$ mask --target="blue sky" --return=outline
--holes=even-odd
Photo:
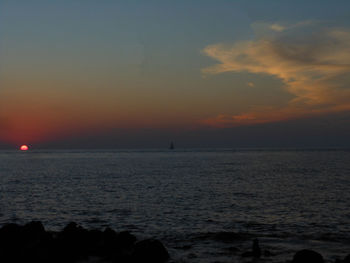
[[[123,141],[135,141],[135,136],[145,140],[140,145],[150,146],[158,144],[155,139],[160,134],[168,141],[177,134],[188,144],[191,133],[206,134],[211,131],[210,139],[220,141],[224,129],[246,129],[300,121],[300,130],[308,124],[303,119],[334,121],[339,128],[339,118],[349,111],[349,83],[347,63],[349,47],[349,13],[350,3],[346,1],[185,1],[35,1],[5,1],[0,2],[0,142],[7,144],[19,144],[56,145],[66,140],[73,144],[78,134],[85,134],[94,145],[104,147],[107,143],[101,140],[104,134],[121,134],[128,131]],[[254,131],[247,144],[252,145]],[[230,146],[235,146],[236,142],[231,141]],[[348,124],[342,122],[345,130]],[[273,142],[272,137],[265,143]]]

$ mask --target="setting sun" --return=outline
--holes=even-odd
[[[26,145],[22,145],[20,148],[21,151],[26,151],[30,148]]]

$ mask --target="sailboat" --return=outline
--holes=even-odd
[[[174,148],[174,145],[172,141],[169,148],[171,150],[175,149]]]

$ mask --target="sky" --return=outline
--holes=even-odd
[[[172,140],[179,147],[349,147],[350,117],[350,1],[232,0],[123,1],[97,0],[1,0],[0,5],[0,148],[15,147],[26,143],[35,148],[149,148],[167,147]]]

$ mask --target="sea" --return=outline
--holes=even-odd
[[[294,253],[301,249],[312,249],[322,254],[326,261],[331,262],[350,253],[350,149],[151,149],[134,149],[130,150],[58,150],[0,151],[0,224],[13,223],[24,224],[33,220],[40,220],[47,230],[59,231],[68,223],[73,221],[88,229],[102,229],[108,226],[118,231],[128,230],[140,239],[149,238],[159,239],[167,248],[171,256],[170,262],[251,262],[251,258],[242,257],[243,252],[250,251],[253,240],[257,238],[263,253],[262,262],[285,262],[292,259]]]

